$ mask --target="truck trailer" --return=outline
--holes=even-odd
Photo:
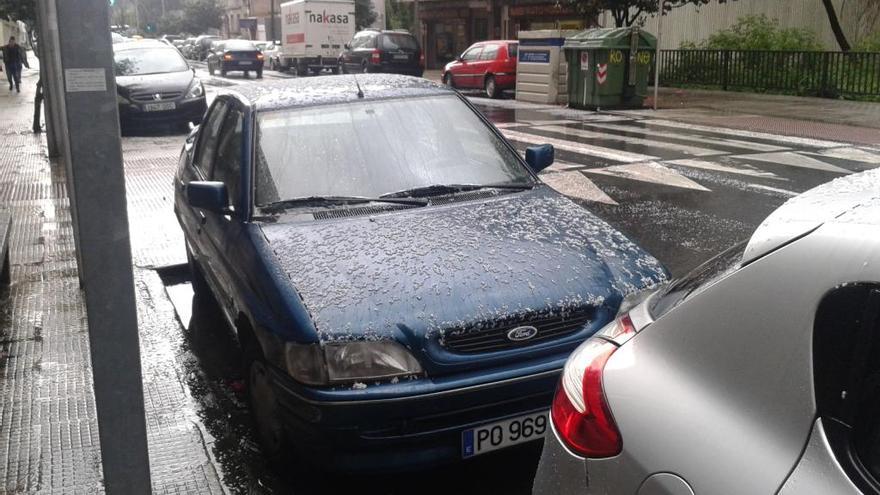
[[[349,42],[355,33],[355,1],[339,0],[295,0],[281,4],[281,21],[282,25],[281,50],[279,62],[281,70],[295,70],[298,75],[305,75],[309,72],[316,74],[326,68],[331,70],[334,74],[338,72],[337,59],[345,44]]]

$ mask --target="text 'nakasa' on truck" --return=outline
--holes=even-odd
[[[305,75],[309,72],[316,74],[327,68],[334,73],[338,72],[337,58],[346,43],[351,39],[355,32],[355,5],[353,1],[343,0],[296,0],[281,4],[282,40],[279,64],[282,70],[295,69],[298,75]]]

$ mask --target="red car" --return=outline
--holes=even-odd
[[[496,40],[475,43],[456,59],[445,66],[443,74],[443,83],[451,87],[465,89],[477,88],[483,89],[489,98],[495,98],[505,89],[514,89],[516,81],[516,74],[518,46],[517,41],[509,41]]]

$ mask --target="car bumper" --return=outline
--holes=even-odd
[[[249,64],[244,64],[240,61],[225,61],[221,63],[221,70],[228,72],[233,71],[255,71],[262,70],[265,61],[253,61]]]
[[[462,432],[470,428],[508,418],[548,409],[560,369],[554,369],[522,377],[441,392],[391,398],[336,401],[325,397],[321,399],[310,398],[308,389],[294,382],[278,369],[273,374],[273,382],[285,429],[297,454],[321,465],[348,472],[402,471],[451,463],[462,460]],[[337,391],[340,396],[350,396],[357,391]],[[408,385],[401,381],[401,388]]]
[[[424,69],[420,67],[408,66],[402,66],[384,63],[376,65],[372,64],[368,66],[368,72],[408,75],[418,77],[423,77]]]
[[[532,491],[534,495],[548,494],[548,493],[564,495],[587,495],[589,487],[586,460],[571,453],[566,447],[562,445],[554,426],[551,424],[545,436],[542,452],[533,484]]]
[[[200,123],[207,109],[206,100],[204,96],[203,97],[176,103],[176,108],[172,110],[156,111],[144,111],[144,103],[135,103],[119,105],[119,109],[120,121],[126,125],[144,125],[168,123],[181,123],[192,122],[197,124]]]
[[[496,86],[499,90],[511,89],[515,88],[516,82],[516,73],[506,74],[494,74]]]

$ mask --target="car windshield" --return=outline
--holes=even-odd
[[[652,298],[650,309],[652,317],[656,319],[687,299],[701,292],[706,288],[736,271],[740,268],[743,254],[747,245],[746,240],[730,248],[696,268],[686,275],[673,281]]]
[[[256,205],[265,205],[281,200],[320,196],[352,196],[375,197],[390,193],[434,185],[451,184],[489,184],[532,183],[532,178],[519,159],[470,108],[453,95],[374,101],[267,112],[258,115],[256,190]]]
[[[244,40],[229,40],[224,43],[223,47],[225,50],[244,51],[252,51],[257,50],[256,45],[252,42]]]
[[[414,37],[408,34],[402,33],[385,33],[380,38],[380,48],[384,50],[402,50],[413,51],[418,50],[418,45]]]
[[[185,71],[189,69],[187,62],[181,57],[177,50],[170,47],[166,48],[152,48],[132,49],[116,52],[114,56],[114,68],[116,76],[123,76],[142,75]]]

